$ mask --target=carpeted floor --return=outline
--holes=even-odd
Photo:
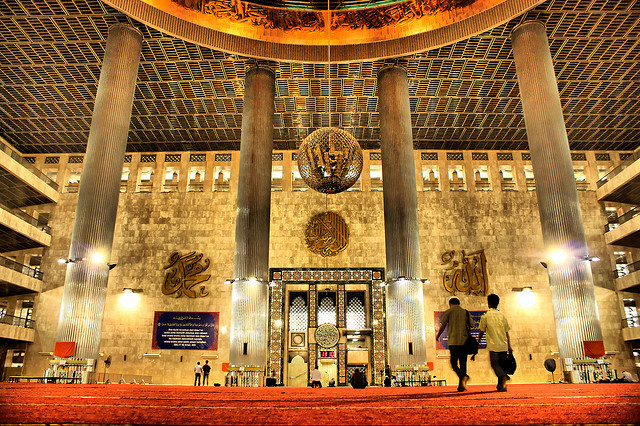
[[[14,384],[0,383],[0,423],[5,424],[179,424],[197,425],[204,424],[347,424],[351,425],[400,424],[442,425],[449,424],[640,424],[640,384],[553,384],[509,385],[507,392],[496,392],[495,387],[487,385],[471,385],[465,393],[457,393],[455,387],[371,388],[360,390],[348,388],[233,388],[156,385],[78,385],[22,383]]]

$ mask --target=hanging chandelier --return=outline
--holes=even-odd
[[[309,187],[321,193],[332,194],[342,192],[351,187],[358,179],[361,173],[363,165],[362,151],[356,139],[347,131],[331,126],[331,61],[330,50],[331,16],[330,4],[328,0],[327,9],[327,30],[328,38],[327,53],[329,89],[328,95],[329,127],[325,127],[315,130],[304,139],[299,149],[297,158],[299,171],[302,178]]]

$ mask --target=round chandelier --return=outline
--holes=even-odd
[[[302,178],[309,187],[321,193],[330,194],[343,192],[352,186],[358,179],[362,170],[363,162],[361,149],[356,139],[349,133],[339,128],[331,127],[331,44],[330,39],[332,23],[331,12],[331,1],[327,0],[327,53],[328,81],[329,85],[328,96],[329,126],[318,129],[307,136],[301,144],[297,158],[299,171]]]
[[[301,144],[297,158],[299,171],[302,178],[309,187],[321,193],[331,194],[343,192],[352,186],[358,179],[361,173],[363,165],[363,158],[361,149],[356,139],[347,131],[333,127],[325,127],[316,130],[307,136]]]

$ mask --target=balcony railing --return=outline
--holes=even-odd
[[[598,188],[606,183],[640,158],[640,151],[635,151],[632,155],[621,163],[598,181],[597,184]]]
[[[26,161],[22,156],[17,153],[4,143],[0,142],[0,149],[9,155],[16,161],[26,168],[36,176],[42,180],[50,186],[57,191],[59,187],[58,188],[58,184],[43,173],[31,164]]]
[[[640,215],[640,207],[635,207],[618,217],[615,213],[610,214],[607,218],[608,222],[605,226],[605,232],[611,231],[613,229],[639,215]]]
[[[585,191],[589,190],[589,183],[585,181],[576,181],[576,187],[578,191]]]
[[[502,191],[517,191],[516,182],[512,180],[504,180],[502,181],[501,182],[501,187]]]
[[[29,215],[23,211],[19,209],[12,209],[0,203],[0,208],[8,212],[30,224],[38,228],[44,232],[50,235],[50,227],[47,225],[42,223],[35,218]]]
[[[478,180],[473,182],[475,182],[475,190],[478,191],[491,191],[491,185],[489,181],[487,180]]]
[[[620,278],[627,275],[640,270],[640,261],[636,261],[636,262],[629,264],[619,264],[615,266],[619,267],[617,269],[613,271],[614,277],[615,278]]]
[[[0,256],[0,266],[2,266],[13,270],[28,276],[41,280],[43,279],[43,273],[37,269],[24,265],[2,256]]]
[[[432,181],[430,180],[423,180],[423,190],[426,191],[439,191],[439,182],[437,179]]]
[[[621,320],[622,328],[631,328],[640,327],[640,317],[636,316],[631,316],[624,318]]]
[[[35,322],[30,318],[25,318],[9,315],[3,312],[0,312],[0,323],[5,324],[12,325],[24,328],[28,328],[32,329],[35,328]]]

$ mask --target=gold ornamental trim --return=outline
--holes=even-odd
[[[331,42],[331,61],[336,63],[397,57],[421,52],[446,45],[482,33],[521,15],[545,0],[410,0],[367,9],[351,9],[332,12],[330,39],[326,11],[306,11],[266,7],[236,0],[102,0],[108,5],[149,26],[171,35],[209,48],[259,59],[312,63],[327,62],[327,41]]]

